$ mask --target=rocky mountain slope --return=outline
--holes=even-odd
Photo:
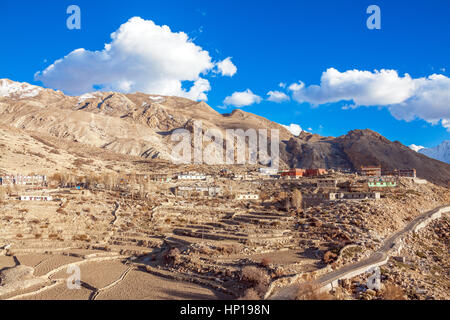
[[[278,129],[280,137],[280,154],[282,167],[325,168],[337,168],[356,169],[360,166],[379,164],[387,168],[416,168],[419,176],[439,184],[450,185],[450,165],[429,158],[412,150],[398,142],[392,142],[370,130],[355,130],[338,138],[324,137],[303,132],[296,138],[282,126],[266,119],[237,109],[230,114],[220,114],[203,102],[197,102],[182,98],[150,95],[141,93],[125,94],[110,92],[98,92],[86,94],[78,97],[66,96],[61,92],[4,79],[0,81],[0,124],[5,127],[9,126],[30,133],[36,133],[125,155],[170,160],[173,146],[178,143],[171,140],[171,134],[174,130],[182,128],[192,131],[194,120],[201,120],[203,130],[214,129],[224,132],[228,129],[269,129]]]
[[[294,167],[310,167],[343,168],[354,170],[364,165],[380,165],[384,168],[389,169],[401,169],[416,168],[418,176],[429,180],[439,184],[450,186],[450,165],[437,160],[431,159],[421,154],[414,151],[397,141],[394,142],[390,141],[374,131],[366,129],[367,130],[355,130],[351,131],[347,134],[337,138],[312,138],[306,134],[297,138],[293,138],[288,141],[286,150],[291,156],[289,164]]]
[[[77,97],[66,96],[60,92],[41,88],[37,90],[32,86],[25,84],[18,84],[8,80],[0,80],[0,123],[28,131],[35,131],[121,153],[149,158],[171,159],[171,148],[176,142],[171,141],[171,133],[177,129],[192,129],[194,119],[202,122],[203,131],[210,129],[217,129],[223,132],[227,129],[241,129],[256,128],[279,129],[281,139],[288,139],[293,136],[280,125],[263,118],[238,110],[230,114],[221,115],[215,111],[203,102],[195,102],[184,98],[155,96],[138,93],[125,95],[120,93],[108,92],[96,92]],[[27,91],[21,91],[22,86]]]

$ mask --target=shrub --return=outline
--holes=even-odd
[[[88,242],[90,241],[87,235],[85,234],[81,234],[83,235],[74,235],[72,239],[72,240],[77,241],[84,241]]]
[[[247,266],[242,269],[241,274],[241,279],[252,284],[257,284],[265,282],[268,282],[268,277],[267,273],[263,270],[259,268],[252,266]]]
[[[426,253],[425,255],[424,253],[420,251],[416,251],[416,255],[421,258],[426,259],[427,255],[426,257]]]
[[[334,253],[330,251],[328,251],[324,254],[323,261],[326,264],[330,264],[337,260],[337,255]]]
[[[172,248],[164,254],[163,258],[167,265],[175,265],[179,263],[180,261],[180,250],[177,248]]]
[[[260,297],[264,295],[267,290],[268,286],[270,282],[270,278],[266,271],[256,267],[252,266],[247,266],[242,269],[241,274],[241,281],[249,285],[256,290]]]
[[[296,209],[301,209],[303,204],[303,198],[301,192],[297,189],[295,189],[292,194],[291,197],[291,202],[292,206]]]
[[[62,209],[62,207],[59,208],[55,211],[60,214],[67,215],[67,212],[66,211]]]
[[[383,299],[386,300],[405,300],[404,293],[402,289],[400,287],[393,284],[386,284],[385,287],[383,294]]]
[[[261,260],[260,265],[263,267],[267,268],[271,263],[271,259],[267,257],[265,257]]]
[[[239,300],[260,300],[261,298],[256,290],[252,288],[251,288],[247,290],[246,290],[243,296],[238,299]]]

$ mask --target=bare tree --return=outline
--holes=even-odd
[[[301,209],[303,204],[303,200],[302,193],[297,189],[295,189],[292,194],[291,197],[291,202],[292,206],[296,209]]]
[[[5,188],[1,187],[0,188],[0,202],[4,201],[6,198],[6,192]]]
[[[269,196],[267,192],[265,191],[261,191],[259,195],[260,198],[262,202],[264,202],[269,199]]]

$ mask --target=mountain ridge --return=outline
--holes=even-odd
[[[6,80],[8,90],[0,89],[0,124],[69,140],[126,155],[167,160],[172,160],[171,151],[176,142],[171,141],[171,134],[174,130],[187,127],[195,120],[202,121],[203,129],[216,129],[224,133],[227,129],[267,129],[270,136],[270,129],[279,129],[281,167],[344,169],[356,170],[363,165],[381,165],[388,169],[417,168],[418,176],[443,185],[450,185],[450,165],[427,157],[416,152],[396,141],[390,141],[380,134],[369,129],[356,129],[338,137],[323,137],[319,135],[305,132],[296,137],[281,125],[260,116],[237,109],[230,113],[220,114],[204,102],[193,101],[185,98],[137,93],[126,94],[114,92],[95,92],[76,97],[65,95],[61,92]],[[22,86],[26,92],[31,94],[20,94]],[[0,84],[6,83],[3,78]]]
[[[435,147],[431,148],[423,148],[419,150],[418,151],[418,152],[427,156],[434,159],[450,164],[450,140],[446,140],[442,142],[442,143]]]

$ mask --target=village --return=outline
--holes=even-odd
[[[262,167],[257,170],[250,170],[243,172],[233,172],[229,169],[222,169],[216,174],[207,174],[199,172],[185,172],[173,174],[134,174],[103,176],[75,176],[68,174],[56,174],[48,178],[46,175],[3,174],[0,178],[0,185],[5,196],[14,197],[22,201],[52,201],[53,199],[48,193],[49,189],[60,188],[67,188],[99,190],[103,189],[121,191],[121,196],[144,197],[149,197],[149,189],[156,186],[159,192],[171,197],[188,199],[195,198],[224,198],[240,201],[259,201],[264,190],[260,187],[271,182],[281,186],[285,185],[297,187],[302,190],[302,196],[305,206],[312,206],[327,201],[370,199],[381,199],[383,190],[397,187],[398,177],[410,178],[414,183],[426,183],[426,180],[416,178],[416,169],[400,170],[382,170],[381,166],[366,166],[353,173],[348,171],[343,172],[323,169],[297,169],[279,170],[268,167]],[[245,183],[251,183],[254,187],[247,189]]]
[[[408,219],[423,210],[447,201],[445,190],[418,178],[415,170],[384,170],[380,167],[361,167],[356,172],[319,169],[297,169],[275,170],[265,167],[198,167],[177,168],[150,171],[144,174],[81,174],[59,173],[47,175],[7,173],[0,175],[1,226],[0,231],[0,262],[13,264],[16,258],[34,270],[33,282],[27,278],[20,296],[14,286],[0,291],[0,298],[30,296],[38,298],[53,297],[64,287],[67,276],[55,272],[74,259],[86,265],[84,275],[92,279],[110,279],[102,270],[110,267],[119,278],[121,272],[130,270],[122,285],[139,278],[126,298],[139,298],[136,292],[149,292],[146,288],[133,290],[142,283],[165,280],[161,288],[152,291],[157,299],[167,286],[176,291],[180,283],[186,283],[192,292],[202,291],[208,299],[213,297],[223,299],[246,298],[263,299],[270,283],[294,275],[303,275],[309,279],[329,269],[359,259],[377,249],[381,240],[403,224],[397,217]],[[96,291],[84,289],[86,300],[93,296],[101,298],[123,297],[119,286],[104,291],[99,284]],[[349,246],[359,247],[343,257],[340,252]],[[407,209],[404,203],[414,203],[413,207]]]

